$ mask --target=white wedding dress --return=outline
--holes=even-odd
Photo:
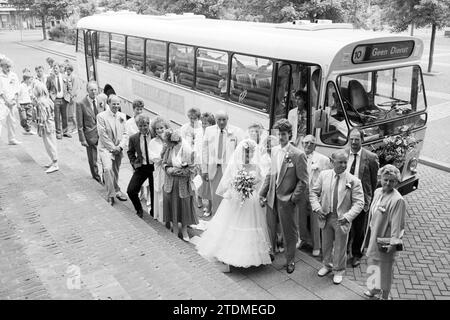
[[[258,164],[259,154],[257,150],[248,164],[243,164],[243,147],[244,143],[252,143],[247,140],[243,140],[237,147],[216,192],[224,197],[214,216],[208,225],[207,229],[198,241],[196,246],[200,255],[210,258],[215,258],[223,263],[237,267],[244,267],[257,266],[265,264],[271,264],[270,253],[270,244],[267,226],[265,208],[262,208],[259,203],[259,190],[263,181]],[[238,195],[231,186],[231,182],[239,169],[244,169],[255,174],[258,182],[252,195],[242,204]]]

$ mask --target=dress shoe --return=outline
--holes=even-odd
[[[338,285],[339,284],[341,283],[343,279],[344,271],[339,271],[335,273],[333,279],[333,283]]]
[[[325,266],[321,268],[318,272],[318,276],[321,277],[325,276],[326,275],[332,271],[331,268],[325,267]]]
[[[46,168],[50,168],[53,164],[54,163],[51,163],[44,166]]]
[[[211,214],[210,210],[209,212],[205,207],[204,210],[203,216],[205,217],[209,217]]]
[[[270,256],[271,261],[273,262],[275,260],[275,256],[273,254],[269,254]]]
[[[62,139],[62,135],[60,134],[56,134],[56,138],[60,140]]]
[[[312,251],[312,256],[317,257],[320,255],[320,249],[317,249]]]
[[[121,201],[127,201],[128,197],[127,199],[126,195],[119,191],[116,195],[117,198]]]
[[[26,131],[21,134],[25,135],[35,135],[36,133],[32,131]]]
[[[370,298],[374,297],[380,293],[381,291],[381,289],[370,289],[372,290],[368,290],[364,292],[364,295]]]
[[[10,140],[8,144],[11,145],[19,145],[23,142],[16,140],[18,139],[14,139]]]
[[[141,210],[137,211],[136,213],[139,218],[143,218],[143,211]]]
[[[295,262],[291,262],[293,263],[289,263],[286,268],[288,274],[289,274],[293,272],[294,272],[295,268]]]
[[[110,197],[109,199],[108,197],[108,202],[112,207],[114,205],[115,201],[114,197]]]
[[[296,248],[300,250],[300,249],[304,248],[303,247],[306,243],[307,242],[303,240],[299,240],[296,244]]]
[[[68,133],[64,133],[63,136],[68,138],[72,138],[72,136]]]
[[[353,257],[352,260],[352,267],[354,268],[359,266],[361,262],[361,259],[357,257]]]
[[[59,166],[57,164],[53,164],[45,171],[47,174],[58,171],[59,170]]]

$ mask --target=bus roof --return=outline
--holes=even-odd
[[[160,16],[140,15],[132,13],[105,13],[80,19],[76,27],[80,28],[122,34],[139,37],[193,45],[272,58],[318,64],[322,66],[330,65],[338,53],[344,48],[352,44],[385,42],[407,40],[412,40],[420,44],[416,51],[422,49],[423,45],[420,39],[409,36],[395,35],[387,33],[351,29],[345,24],[314,24],[310,25],[286,23],[263,23],[239,21],[208,19],[200,15],[176,15]]]

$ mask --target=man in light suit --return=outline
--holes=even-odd
[[[87,85],[87,90],[88,94],[80,101],[76,103],[76,119],[79,139],[82,146],[86,147],[88,161],[92,177],[100,183],[102,182],[98,171],[97,160],[97,151],[98,139],[97,122],[96,115],[103,111],[100,104],[106,104],[106,101],[101,101],[98,96],[98,87],[96,81],[90,81]]]
[[[216,195],[216,191],[223,174],[226,168],[227,164],[239,142],[243,139],[243,131],[239,128],[228,124],[228,114],[224,111],[219,111],[216,115],[216,125],[211,126],[206,128],[203,138],[202,149],[202,175],[204,182],[210,184],[212,203],[211,213],[206,212],[205,217],[215,213],[223,197]]]
[[[274,260],[274,253],[276,238],[276,227],[277,217],[280,222],[284,240],[287,272],[292,273],[295,269],[295,253],[298,233],[296,219],[297,221],[297,211],[296,207],[307,194],[308,182],[307,163],[305,153],[288,142],[292,139],[292,124],[286,119],[281,119],[275,123],[273,129],[278,131],[278,136],[280,145],[272,149],[272,162],[270,170],[266,177],[259,194],[261,206],[267,205],[269,209],[267,213],[267,221],[271,245],[271,259]]]
[[[54,102],[54,111],[55,117],[56,135],[57,139],[62,139],[62,136],[69,138],[72,136],[68,132],[68,121],[67,106],[67,102],[65,98],[69,90],[67,80],[61,71],[60,67],[62,67],[57,63],[53,63],[53,73],[50,74],[47,79],[46,84],[51,100]]]
[[[351,262],[353,267],[360,265],[360,261],[363,255],[361,249],[368,218],[368,213],[377,184],[377,175],[379,167],[379,163],[378,156],[375,154],[362,147],[364,134],[359,129],[353,128],[350,132],[349,138],[350,146],[346,151],[349,157],[347,165],[347,171],[361,180],[364,193],[365,204],[361,212],[355,219],[352,224],[349,239],[349,246],[351,245],[352,260]]]
[[[112,205],[114,204],[114,197],[116,197],[123,202],[127,200],[126,194],[122,193],[118,184],[119,171],[123,154],[122,152],[126,146],[128,139],[125,126],[126,122],[126,117],[124,113],[118,111],[121,104],[120,98],[115,95],[110,95],[108,99],[108,104],[110,109],[102,112],[97,115],[97,128],[99,137],[98,148],[101,163],[103,168],[105,184],[106,185],[108,202]]]
[[[304,243],[310,243],[313,248],[312,255],[316,257],[320,255],[321,241],[319,224],[317,215],[312,214],[311,204],[309,198],[309,189],[304,200],[300,203],[298,212],[299,216],[299,221],[298,221],[300,236],[300,243],[298,243],[298,248],[301,248]],[[307,166],[309,181],[309,188],[312,188],[317,180],[321,171],[332,168],[329,157],[315,151],[316,145],[316,138],[312,135],[308,135],[303,138],[302,143],[305,154],[307,158]]]
[[[364,194],[360,180],[346,171],[348,156],[345,150],[339,150],[332,155],[333,169],[322,171],[311,191],[310,198],[313,213],[319,216],[319,225],[322,230],[322,239],[323,267],[317,272],[321,278],[333,270],[334,272],[333,283],[340,284],[345,273],[346,263],[348,235],[352,222],[362,210],[364,206]]]

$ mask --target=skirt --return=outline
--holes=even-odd
[[[163,192],[163,208],[164,222],[170,222],[175,223],[180,222],[184,226],[193,224],[195,225],[199,223],[198,219],[196,215],[194,204],[194,199],[192,195],[183,199],[179,195],[179,178],[174,177],[173,182],[172,192],[170,193]]]

